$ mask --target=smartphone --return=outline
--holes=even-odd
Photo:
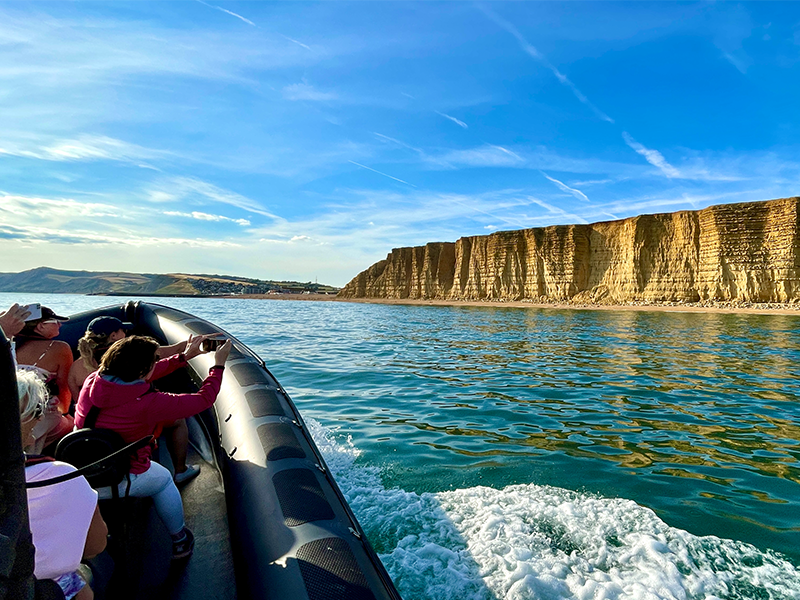
[[[34,303],[21,307],[31,313],[25,320],[26,322],[29,321],[40,319],[42,318],[41,303]]]
[[[207,339],[202,342],[202,350],[206,352],[214,351],[225,343],[226,340],[221,338],[213,338],[211,339]]]

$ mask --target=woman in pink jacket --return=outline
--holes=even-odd
[[[157,359],[158,342],[150,337],[131,336],[113,344],[105,354],[98,370],[88,376],[82,388],[76,409],[75,423],[78,428],[83,427],[90,409],[95,406],[99,408],[95,427],[117,431],[128,444],[158,431],[162,423],[192,416],[212,406],[219,392],[225,363],[231,350],[230,340],[216,350],[214,365],[197,393],[171,394],[154,390],[150,382],[164,376],[186,365],[187,360],[201,353],[200,346],[204,337],[190,338],[185,352],[162,360]],[[157,512],[172,537],[174,559],[191,556],[194,543],[193,535],[185,526],[181,497],[168,469],[150,459],[152,448],[148,445],[138,451],[131,459],[130,496],[152,497]],[[111,487],[97,490],[101,499],[111,497]],[[127,481],[123,481],[119,487],[120,495],[125,493]]]

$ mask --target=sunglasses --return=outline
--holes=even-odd
[[[56,319],[51,319],[49,320],[41,321],[40,324],[51,324],[56,323],[60,324],[60,321]]]
[[[32,417],[35,421],[41,418],[44,413],[46,407],[43,402],[40,402],[35,406]]]
[[[30,423],[32,421],[37,421],[41,419],[47,407],[45,402],[40,402],[36,404],[32,413],[28,418],[23,420],[22,424]]]

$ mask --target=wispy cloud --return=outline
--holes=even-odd
[[[5,213],[19,217],[28,222],[37,220],[64,219],[72,219],[81,217],[104,218],[102,217],[123,218],[123,214],[120,209],[109,204],[93,202],[83,202],[72,199],[56,199],[5,194],[0,193],[0,213]]]
[[[519,30],[487,7],[482,5],[477,5],[489,18],[516,38],[523,50],[530,56],[538,61],[551,71],[560,83],[568,87],[579,101],[588,107],[602,120],[614,124],[614,120],[599,109],[593,104],[587,98],[567,76],[560,72],[548,59],[526,40]]]
[[[271,244],[283,244],[287,245],[294,244],[302,244],[325,245],[327,244],[325,242],[321,242],[307,235],[294,235],[290,237],[288,235],[284,238],[262,238],[258,241]]]
[[[627,145],[631,147],[636,152],[645,158],[647,162],[661,170],[664,175],[669,178],[677,178],[681,177],[680,172],[674,167],[668,163],[661,153],[656,150],[649,149],[638,142],[626,132],[622,132],[622,136]]]
[[[316,89],[310,84],[303,82],[304,83],[292,84],[284,87],[282,91],[283,97],[288,100],[292,100],[325,101],[334,100],[338,98],[337,94],[330,92],[323,92]]]
[[[170,216],[174,216],[193,219],[203,221],[221,222],[224,221],[232,222],[242,226],[248,226],[251,224],[249,220],[232,218],[220,215],[217,215],[196,211],[190,213],[175,211],[165,211],[164,214]]]
[[[188,177],[177,177],[169,179],[165,179],[151,186],[146,195],[147,200],[155,203],[178,202],[184,205],[188,202],[198,204],[220,203],[236,207],[246,211],[273,219],[280,220],[278,216],[268,211],[259,203],[240,194],[219,187],[196,178]]]
[[[148,246],[167,247],[175,245],[202,248],[225,248],[240,247],[240,244],[220,240],[175,238],[129,235],[112,235],[100,234],[91,231],[77,230],[67,232],[62,229],[32,226],[19,226],[0,224],[0,239],[11,240],[17,240],[32,243],[51,243],[72,245],[79,244],[91,244],[135,246]]]
[[[384,141],[390,142],[399,146],[413,151],[417,153],[422,156],[424,156],[425,152],[418,148],[412,146],[394,138],[375,132],[372,134]]]
[[[287,36],[281,34],[281,37],[310,51],[313,49],[309,46],[297,40]]]
[[[172,153],[146,148],[117,139],[98,135],[85,134],[73,139],[39,140],[17,142],[0,140],[0,155],[10,155],[49,161],[113,161],[133,163],[146,168],[156,168],[143,162],[149,160],[174,156]]]
[[[377,170],[351,160],[347,162],[349,162],[361,168],[371,171],[375,173],[404,184],[415,188],[418,186],[405,181]]]
[[[463,128],[466,129],[468,128],[468,125],[462,121],[450,115],[437,111],[435,113],[453,122]]]
[[[568,212],[562,209],[533,196],[527,196],[527,198],[530,202],[543,208],[549,213],[549,216],[557,216],[559,219],[559,224],[586,223],[586,219],[581,216]]]
[[[223,8],[219,6],[213,5],[207,3],[202,0],[195,0],[199,3],[211,8],[221,11],[234,17],[252,26],[256,27],[256,24],[250,20],[238,14]]]
[[[591,200],[587,197],[584,193],[577,189],[568,186],[559,180],[552,177],[543,172],[541,172],[544,177],[556,185],[561,190],[569,193],[575,197],[581,200],[588,202]]]
[[[524,165],[525,159],[514,152],[500,146],[488,145],[477,148],[462,150],[453,150],[440,155],[428,156],[424,159],[432,166],[450,168],[454,168],[458,166],[477,167],[512,167]]]
[[[769,191],[754,189],[749,189],[730,192],[706,194],[696,194],[682,193],[674,195],[653,195],[611,202],[595,206],[599,214],[618,213],[624,218],[638,215],[653,209],[658,209],[662,212],[684,209],[693,210],[701,209],[711,205],[736,201],[746,201],[761,200],[769,196]]]

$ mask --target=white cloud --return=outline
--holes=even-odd
[[[582,192],[578,189],[572,188],[560,181],[547,175],[546,173],[542,172],[542,175],[547,179],[556,185],[561,190],[569,193],[575,197],[583,201],[590,202],[589,198]]]
[[[117,218],[124,218],[119,208],[107,204],[92,202],[82,202],[71,199],[53,199],[6,194],[0,193],[0,212],[21,217],[23,221],[61,219],[72,219],[80,217],[102,218],[106,217]]]
[[[292,84],[284,87],[282,91],[283,97],[288,100],[297,101],[301,100],[316,101],[327,101],[334,100],[338,98],[337,94],[330,92],[323,92],[316,89],[310,84],[303,82],[304,83]]]
[[[4,224],[0,224],[0,240],[17,240],[21,242],[36,243],[50,243],[71,245],[80,244],[133,246],[137,247],[146,246],[153,246],[165,248],[175,246],[184,246],[196,248],[223,248],[240,247],[240,244],[219,240],[197,239],[128,235],[110,235],[78,229],[70,231],[66,231],[60,228],[53,228],[34,226],[16,226]]]
[[[182,203],[191,202],[198,204],[220,203],[232,206],[273,219],[281,219],[278,216],[264,209],[260,203],[237,193],[227,190],[193,177],[175,177],[170,179],[166,179],[152,185],[146,196],[151,202],[162,203],[169,201]]]
[[[412,187],[416,187],[415,185],[405,181],[377,170],[351,160],[349,160],[350,163],[364,169],[368,170],[385,177],[399,182]]]
[[[239,19],[248,24],[255,27],[255,23],[248,19],[238,14],[218,6],[212,5],[207,3],[202,0],[195,0],[198,2],[206,6],[220,11],[228,14],[234,17]]]
[[[281,37],[285,38],[285,39],[306,49],[307,50],[311,51],[313,49],[312,48],[305,44],[299,41],[284,35],[281,35]]]
[[[189,213],[174,211],[165,211],[164,214],[170,216],[174,216],[199,220],[204,221],[220,222],[223,221],[232,222],[242,226],[248,226],[251,224],[249,220],[245,219],[238,219],[196,211]]]
[[[424,156],[425,152],[418,148],[412,146],[396,139],[373,131],[373,134],[380,139],[395,144],[399,146],[413,151],[420,155]]]
[[[649,149],[638,142],[631,136],[626,131],[621,134],[627,145],[639,154],[644,157],[647,162],[661,170],[663,174],[669,178],[677,178],[681,177],[680,172],[674,167],[668,163],[661,153],[656,150]]]
[[[150,149],[113,138],[97,135],[85,134],[72,139],[44,140],[40,138],[26,142],[0,141],[0,154],[4,154],[50,161],[112,161],[133,163],[143,167],[154,168],[147,165],[138,164],[142,161],[171,156],[168,152]]]
[[[485,6],[479,5],[477,6],[492,20],[515,37],[524,51],[533,58],[541,63],[552,72],[559,82],[569,88],[578,100],[589,108],[602,120],[610,123],[614,123],[613,119],[601,111],[588,100],[588,99],[567,76],[562,73],[543,55],[533,46],[524,37],[512,24],[502,18]]]
[[[436,112],[437,114],[453,122],[463,128],[466,129],[468,128],[468,125],[462,121],[454,117],[444,113],[437,111]]]
[[[479,148],[464,150],[453,150],[441,155],[426,157],[426,161],[433,166],[453,167],[457,166],[480,167],[507,167],[522,166],[526,160],[514,152],[500,146],[487,145]]]

